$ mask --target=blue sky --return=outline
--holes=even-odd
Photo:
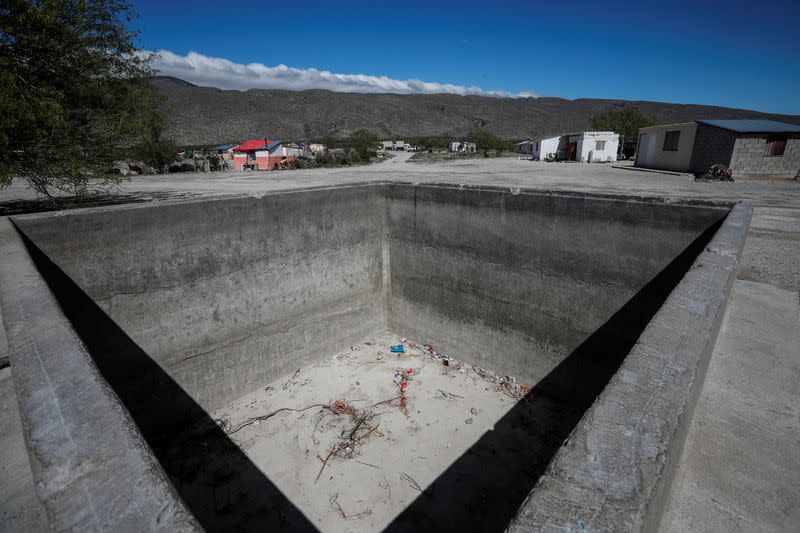
[[[499,91],[503,94],[531,94],[569,98],[613,98],[717,105],[800,115],[800,1],[705,1],[549,2],[501,1],[417,2],[412,0],[360,2],[273,2],[141,1],[133,1],[140,18],[133,24],[141,31],[139,45],[150,50],[165,50],[173,54],[159,64],[165,72],[203,84],[239,88],[273,86],[279,88],[319,88],[380,92],[462,92]],[[286,64],[288,71],[245,67],[253,62],[269,67]],[[407,84],[403,80],[422,80],[433,85]],[[341,77],[336,74],[386,78]],[[207,58],[227,59],[223,64]]]

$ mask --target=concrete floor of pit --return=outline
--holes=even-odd
[[[373,338],[261,388],[212,413],[214,419],[288,500],[318,529],[325,532],[382,530],[416,499],[415,513],[452,513],[454,524],[462,520],[469,531],[509,518],[515,509],[503,509],[516,498],[506,498],[507,491],[529,491],[550,457],[537,457],[537,451],[553,449],[549,429],[563,421],[558,405],[528,413],[515,391],[502,384],[502,368],[499,376],[454,360],[447,366],[424,351],[424,347],[406,341],[404,355],[390,353],[389,346],[400,341],[399,336],[390,334]],[[194,465],[190,451],[196,443],[180,442],[174,452],[187,484],[214,484],[215,500],[207,503],[219,513],[237,514],[242,529],[274,519],[277,526],[292,528],[291,512],[275,512],[279,500],[265,501],[241,488],[239,480],[228,486],[231,476],[236,476],[237,465],[226,464],[222,454],[218,464]],[[483,438],[501,418],[511,416],[517,420],[515,431],[504,432],[503,446]],[[463,484],[456,498],[448,483],[434,483],[456,461]],[[402,398],[392,377],[398,368],[415,370]],[[337,399],[357,410],[356,415],[339,414],[315,404],[332,405]],[[351,445],[349,436],[364,413],[369,415],[355,434],[365,438]],[[287,406],[298,411],[283,411],[265,420],[251,420]],[[344,447],[321,466],[331,450],[343,443]]]

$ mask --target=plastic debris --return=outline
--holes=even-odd
[[[397,369],[394,374],[393,381],[400,386],[401,390],[404,390],[413,379],[414,370],[411,368],[405,370]]]
[[[393,353],[405,353],[405,349],[403,345],[404,344],[398,344],[390,346],[390,351]]]
[[[468,425],[473,423],[473,418],[469,418],[465,420],[465,424],[469,424]]]

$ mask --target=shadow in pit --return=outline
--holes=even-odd
[[[106,380],[122,401],[184,502],[206,531],[263,531],[281,529],[292,531],[318,531],[305,517],[223,432],[210,416],[80,288],[21,231],[16,228],[37,268]]]
[[[521,400],[468,450],[460,457],[420,495],[387,527],[386,531],[421,531],[500,532],[504,531],[557,451],[620,366],[646,326],[720,226],[721,220],[708,228],[609,319],[535,386],[525,398]]]

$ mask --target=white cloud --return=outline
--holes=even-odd
[[[298,90],[323,89],[340,92],[418,94],[442,93],[504,97],[535,97],[534,92],[514,93],[498,90],[485,90],[479,87],[430,82],[415,79],[405,80],[394,79],[384,76],[374,76],[362,74],[339,74],[312,68],[305,69],[289,67],[283,64],[271,67],[259,63],[239,64],[223,58],[215,58],[192,52],[183,56],[161,49],[154,58],[153,66],[163,75],[173,76],[200,85],[228,89],[245,90],[253,88]]]

